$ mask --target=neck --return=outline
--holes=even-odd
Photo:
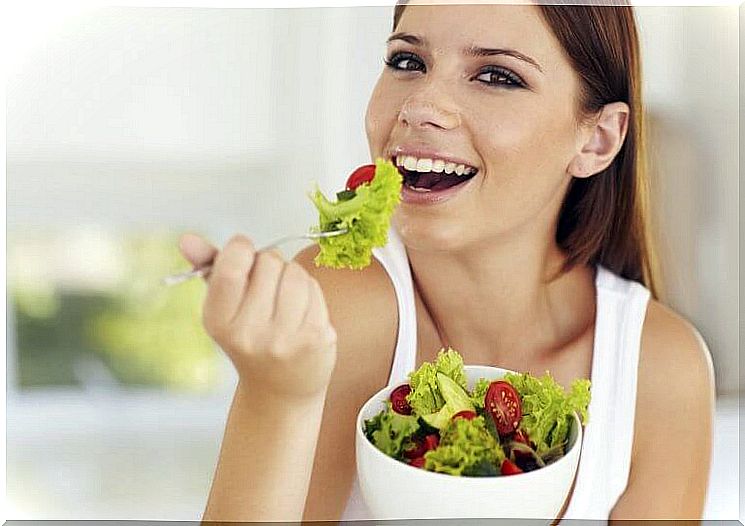
[[[438,330],[442,346],[451,346],[464,354],[488,352],[489,360],[495,363],[508,363],[518,352],[523,359],[537,358],[586,324],[588,320],[578,320],[577,314],[587,303],[586,285],[587,273],[571,271],[553,280],[566,258],[547,233],[527,235],[523,232],[510,237],[503,237],[453,251],[433,252],[407,248],[416,287],[429,314]]]

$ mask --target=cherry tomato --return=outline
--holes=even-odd
[[[425,462],[425,460],[423,456],[422,457],[418,457],[413,459],[410,461],[410,465],[419,468],[424,468]]]
[[[522,416],[521,403],[518,393],[511,384],[505,381],[496,381],[491,383],[485,396],[485,408],[491,415],[494,420],[497,430],[500,435],[506,435],[517,430],[520,420]]]
[[[502,464],[500,470],[502,475],[515,475],[513,474],[523,473],[523,470],[519,468],[516,464],[512,462],[508,459],[505,459]]]
[[[516,441],[524,444],[530,446],[530,442],[527,434],[524,430],[520,429],[519,429],[515,432],[514,436],[514,440]]]
[[[473,411],[467,410],[463,410],[453,415],[452,419],[461,418],[463,418],[467,420],[471,420],[475,418],[476,418],[477,414]]]
[[[418,439],[415,443],[413,448],[404,450],[403,454],[406,458],[411,459],[422,457],[427,450],[426,443],[422,439]]]
[[[427,451],[432,450],[437,448],[439,444],[439,436],[436,434],[430,434],[425,437],[424,442]]]
[[[363,165],[355,170],[348,179],[346,183],[346,190],[354,190],[363,183],[368,183],[373,180],[375,173],[375,165]]]
[[[396,413],[404,415],[412,415],[412,409],[406,400],[407,395],[411,392],[411,387],[407,384],[403,384],[392,391],[390,398],[392,404],[392,408]]]

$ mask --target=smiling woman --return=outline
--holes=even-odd
[[[446,346],[459,350],[467,364],[487,364],[539,376],[547,370],[565,388],[577,379],[591,379],[592,395],[577,476],[559,519],[701,519],[711,448],[713,376],[708,350],[695,328],[658,301],[658,285],[647,223],[639,46],[633,9],[629,6],[457,5],[397,5],[383,69],[369,101],[364,123],[371,157],[394,160],[404,178],[401,203],[393,216],[389,242],[362,271],[318,269],[313,263],[317,249],[305,249],[289,264],[276,255],[256,253],[251,242],[237,235],[218,255],[205,304],[205,326],[234,362],[240,376],[205,517],[210,520],[329,520],[369,517],[355,487],[354,423],[359,407],[384,385],[406,382],[406,375]],[[195,266],[216,256],[217,248],[189,235],[182,242],[182,252]],[[660,444],[659,436],[676,437]]]

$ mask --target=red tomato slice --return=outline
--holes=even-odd
[[[471,420],[475,418],[476,418],[477,414],[473,411],[467,410],[463,410],[453,415],[452,419],[461,418],[463,418],[467,420]]]
[[[416,458],[415,458],[410,461],[410,465],[419,468],[424,468],[425,462],[425,461],[424,457],[418,457]]]
[[[407,384],[403,384],[392,391],[390,398],[392,404],[392,408],[396,413],[404,415],[412,415],[412,409],[406,400],[406,396],[411,392],[411,387]]]
[[[523,473],[523,470],[521,469],[515,464],[508,459],[505,459],[502,464],[500,470],[502,475],[512,475],[520,473]]]
[[[346,190],[354,190],[363,183],[368,183],[373,180],[375,173],[375,165],[363,165],[355,170],[348,179],[346,183]]]
[[[437,448],[439,444],[439,436],[436,434],[430,434],[425,437],[424,442],[425,447],[427,451],[432,450]]]
[[[485,407],[489,412],[494,420],[497,430],[500,435],[506,435],[517,430],[520,420],[522,416],[521,403],[518,393],[511,384],[505,381],[496,381],[491,383],[485,396]]]
[[[425,444],[424,440],[419,439],[415,443],[413,448],[404,450],[403,453],[404,457],[409,459],[413,459],[418,457],[422,457],[427,450],[426,444]]]

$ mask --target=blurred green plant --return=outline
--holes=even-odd
[[[170,235],[153,235],[127,238],[124,251],[131,257],[126,273],[118,288],[118,308],[104,311],[91,318],[87,326],[87,335],[105,357],[116,377],[124,383],[157,385],[172,388],[205,389],[213,385],[216,379],[217,355],[212,341],[203,329],[201,321],[201,305],[205,289],[204,281],[194,280],[172,287],[166,287],[160,281],[161,277],[185,266],[185,261],[177,249],[178,238]]]
[[[101,290],[60,286],[53,278],[47,281],[11,280],[9,289],[14,307],[18,353],[18,376],[22,387],[81,383],[74,364],[96,357],[105,363],[111,376],[123,385],[138,385],[180,390],[206,390],[215,386],[218,379],[219,351],[202,327],[201,307],[206,288],[203,280],[193,280],[174,287],[165,287],[160,281],[161,276],[189,267],[177,249],[178,236],[167,232],[129,233],[115,240],[118,257],[124,258],[117,277]],[[81,261],[87,254],[80,254]]]

